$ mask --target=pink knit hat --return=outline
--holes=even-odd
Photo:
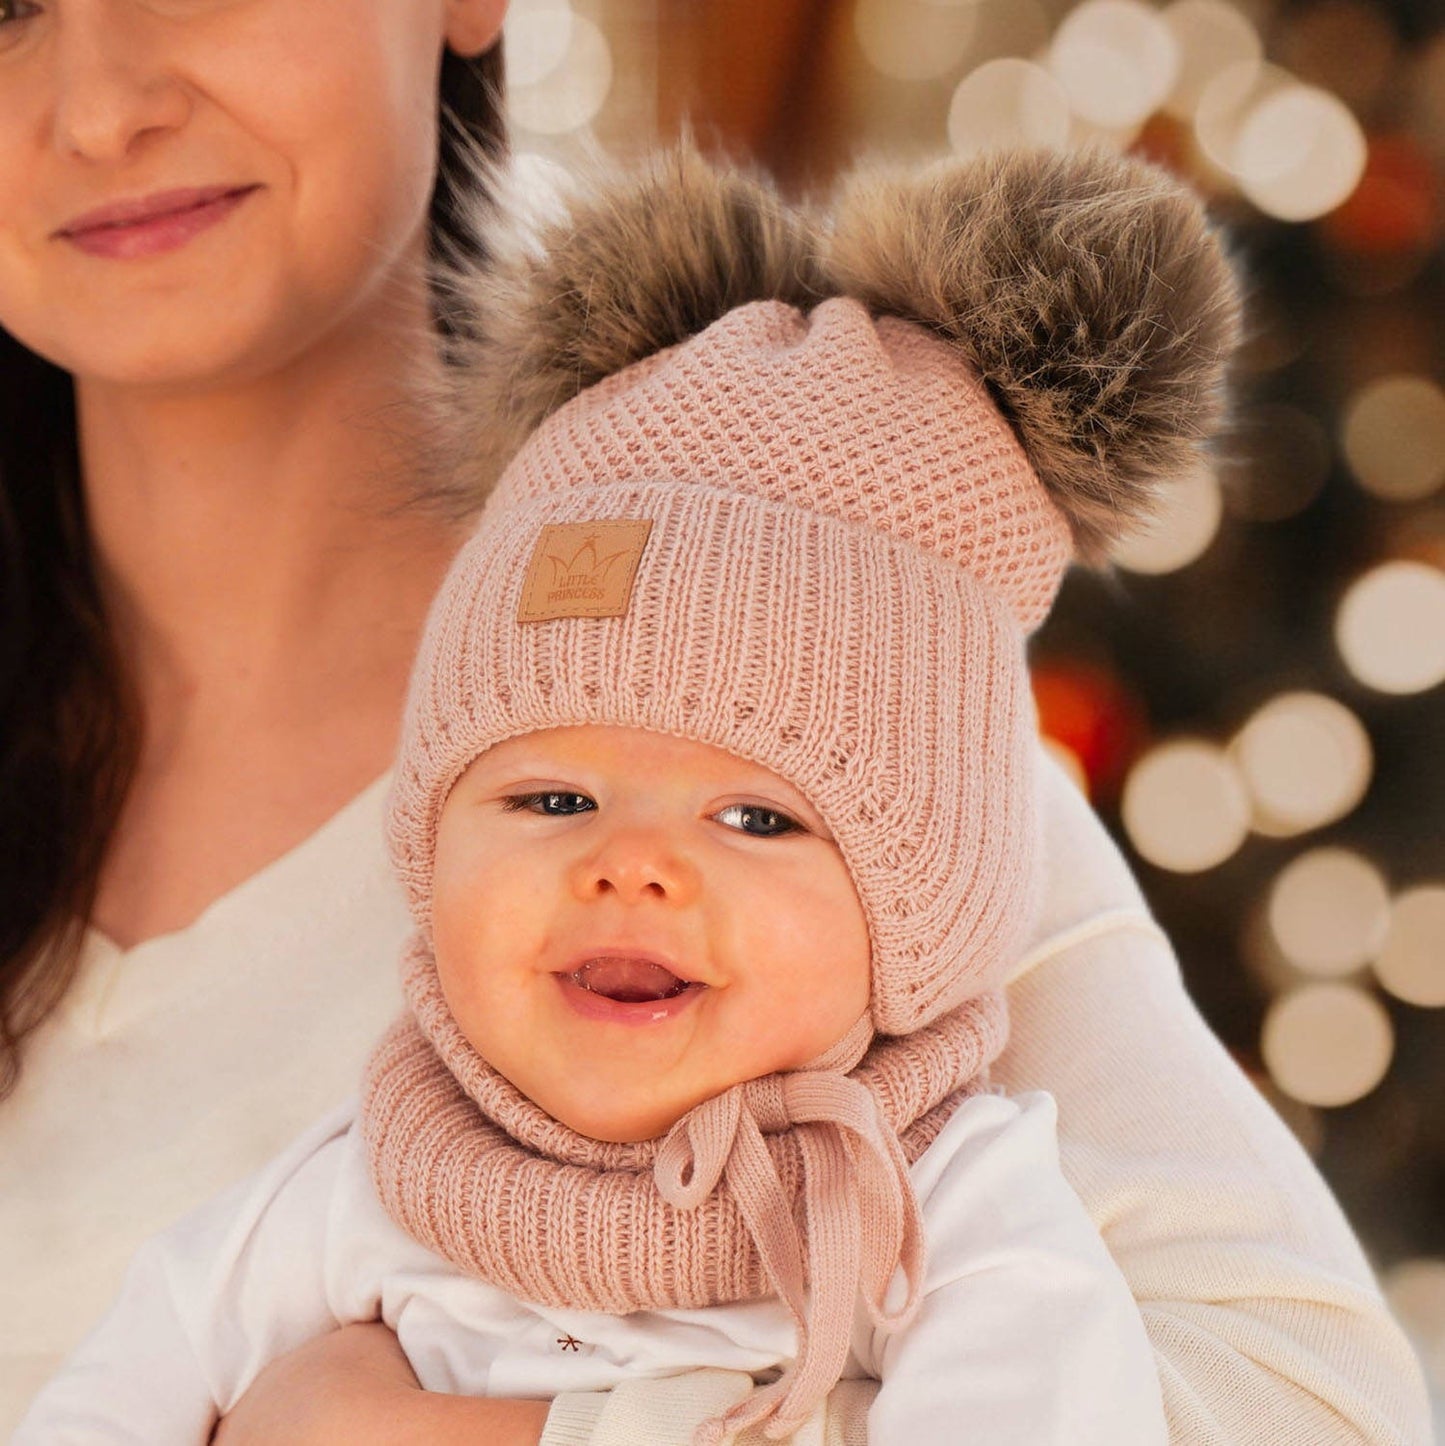
[[[944,168],[906,182],[865,176],[846,190],[830,229],[785,209],[767,189],[680,152],[579,200],[536,241],[516,242],[475,286],[485,334],[465,375],[464,406],[487,429],[471,439],[472,481],[511,458],[435,602],[414,677],[391,808],[390,844],[420,929],[428,936],[436,822],[451,785],[478,753],[509,736],[568,724],[601,723],[657,730],[718,746],[770,768],[800,787],[831,828],[854,879],[872,938],[874,1028],[906,1035],[998,984],[1029,913],[1034,845],[1031,762],[1035,730],[1024,642],[1046,614],[1076,545],[1092,557],[1145,510],[1154,486],[1189,464],[1210,430],[1237,317],[1230,273],[1196,205],[1156,169],[1108,156],[1021,154]]]

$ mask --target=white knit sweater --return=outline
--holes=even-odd
[[[1420,1373],[1338,1208],[1301,1149],[1204,1027],[1118,853],[1076,792],[1051,763],[1042,778],[1050,857],[1045,907],[1023,975],[1010,989],[1014,1033],[996,1075],[1010,1093],[1045,1088],[1059,1100],[1062,1166],[1130,1282],[1154,1345],[1173,1442],[1273,1446],[1427,1446],[1431,1436]],[[394,968],[409,921],[380,844],[385,780],[379,780],[307,841],[216,903],[190,928],[121,953],[92,935],[77,987],[33,1040],[20,1089],[0,1106],[0,1387],[0,1439],[7,1438],[29,1398],[113,1297],[134,1246],[222,1185],[247,1174],[354,1089],[361,1061],[400,1001]],[[702,1374],[694,1385],[644,1383],[604,1396],[562,1396],[553,1411],[545,1443],[674,1443],[716,1409],[718,1382]],[[858,1407],[852,1396],[816,1440],[841,1440]]]

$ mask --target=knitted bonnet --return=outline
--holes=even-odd
[[[1092,561],[1147,512],[1158,485],[1191,466],[1213,427],[1238,314],[1230,271],[1195,201],[1154,167],[1102,154],[1009,153],[898,177],[875,171],[851,178],[826,214],[791,210],[764,185],[680,150],[575,194],[537,236],[494,235],[490,269],[466,282],[479,336],[460,377],[470,484],[491,497],[435,601],[414,674],[390,811],[390,845],[418,927],[406,975],[412,1011],[374,1060],[365,1111],[377,1188],[397,1219],[465,1267],[539,1299],[618,1310],[779,1294],[798,1320],[801,1363],[726,1425],[773,1416],[769,1429],[792,1430],[841,1371],[859,1290],[881,1321],[885,1287],[901,1263],[915,1300],[922,1248],[905,1166],[1004,1043],[1001,979],[1030,916],[1035,830],[1031,761],[1036,738],[1024,649],[1076,554]],[[437,820],[451,785],[482,750],[524,732],[585,723],[631,726],[709,743],[767,767],[795,784],[826,821],[852,874],[873,950],[870,1016],[830,1055],[793,1076],[751,1083],[695,1109],[660,1143],[606,1146],[574,1136],[510,1090],[462,1040],[440,997],[430,953],[430,903]],[[499,1223],[518,1209],[561,1210],[568,1191],[602,1209],[588,1173],[637,1181],[636,1214],[674,1250],[682,1217],[711,1201],[711,1229],[741,1238],[688,1285],[589,1275],[592,1264],[518,1263],[527,1244],[496,1245]],[[487,1159],[506,1154],[509,1191],[486,1198],[487,1238],[437,1226],[479,1202],[476,1165],[459,1213],[435,1208],[455,1157],[414,1079],[434,1080],[445,1065],[448,1120],[484,1119]],[[767,1244],[766,1211],[787,1213],[789,1242]]]

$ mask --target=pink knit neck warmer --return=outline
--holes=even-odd
[[[755,1393],[698,1433],[699,1446],[769,1418],[769,1434],[791,1435],[829,1392],[845,1366],[857,1299],[880,1326],[902,1326],[917,1305],[924,1243],[908,1170],[1003,1047],[1007,1027],[1002,995],[984,994],[905,1038],[873,1038],[865,1020],[810,1067],[741,1084],[691,1110],[660,1142],[608,1143],[581,1136],[549,1116],[485,1063],[464,1038],[444,1000],[430,951],[419,935],[409,948],[403,975],[410,1009],[386,1036],[369,1062],[361,1118],[379,1199],[401,1227],[464,1271],[528,1301],[621,1314],[643,1309],[692,1308],[776,1295],[797,1323],[798,1356],[781,1379]],[[898,1310],[888,1312],[883,1297],[900,1266],[909,1290]]]

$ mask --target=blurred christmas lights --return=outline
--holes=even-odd
[[[1174,37],[1180,61],[1175,83],[1164,103],[1168,113],[1184,121],[1193,118],[1205,89],[1215,76],[1231,66],[1258,67],[1263,58],[1263,44],[1249,20],[1234,6],[1223,0],[1179,0],[1162,11],[1161,18]]]
[[[1342,447],[1358,482],[1368,491],[1391,501],[1408,501],[1427,497],[1445,482],[1445,390],[1424,376],[1392,375],[1373,382],[1350,399],[1342,423]]]
[[[883,74],[899,80],[922,81],[947,74],[961,63],[969,51],[977,26],[976,6],[963,0],[940,4],[938,0],[858,0],[854,12],[854,27],[860,47],[870,64]]]
[[[1178,40],[1156,11],[1139,0],[1086,0],[1062,19],[1047,53],[1047,65],[1064,90],[1073,113],[1086,124],[1108,130],[1139,126],[1159,107],[1174,88],[1180,65]]]
[[[522,0],[509,11],[504,28],[504,38],[508,85],[514,89],[535,85],[543,81],[564,63],[571,43],[574,16],[569,0]]]
[[[1268,923],[1283,955],[1300,971],[1319,977],[1346,976],[1365,967],[1384,940],[1390,917],[1390,895],[1384,878],[1368,860],[1349,850],[1334,847],[1311,850],[1297,858],[1279,874],[1271,890],[1268,905]]]
[[[1141,704],[1115,674],[1098,665],[1080,660],[1060,658],[1035,660],[1030,674],[1043,737],[1055,744],[1091,799],[1097,803],[1113,801],[1125,770],[1144,737],[1146,725]]]
[[[1381,564],[1356,580],[1345,593],[1336,616],[1335,633],[1337,646],[1347,666],[1362,683],[1383,693],[1402,694],[1421,692],[1445,681],[1445,571],[1414,560],[1395,560]]]
[[[508,113],[510,122],[522,131],[540,135],[559,135],[580,130],[589,125],[603,108],[613,83],[612,49],[605,35],[591,19],[572,13],[566,25],[567,41],[565,51],[530,84],[508,84]],[[556,18],[562,8],[548,1],[532,32],[545,32],[549,17]],[[543,64],[548,54],[545,43],[532,42],[532,68]],[[531,22],[531,10],[518,6],[515,23],[527,27]]]
[[[982,64],[961,81],[952,94],[947,117],[947,136],[954,151],[961,155],[1010,145],[1062,147],[1070,136],[1071,118],[1067,97],[1058,81],[1041,66],[1022,59],[1005,57]]]
[[[1304,691],[1281,694],[1255,712],[1232,741],[1231,749],[1254,799],[1254,830],[1267,836],[1286,837],[1317,829],[1349,814],[1363,798],[1372,776],[1373,758],[1368,732],[1355,714],[1339,701],[1318,693]]]
[[[1403,891],[1394,899],[1384,940],[1374,960],[1374,971],[1382,987],[1399,1000],[1421,1007],[1445,1007],[1445,884],[1425,884]]]
[[[1183,874],[1210,870],[1234,854],[1248,835],[1251,816],[1250,797],[1236,765],[1220,747],[1201,739],[1177,739],[1159,745],[1139,759],[1125,781],[1121,804],[1123,824],[1136,850],[1144,858],[1162,868]]]
[[[1324,1107],[1340,1107],[1360,1099],[1376,1087],[1387,1073],[1394,1046],[1394,1031],[1387,1012],[1376,998],[1351,984],[1315,983],[1298,987],[1276,999],[1267,1010],[1261,1033],[1261,1052],[1273,1081],[1283,1092],[1302,1103]]]
[[[1217,533],[1223,510],[1220,485],[1212,470],[1201,468],[1172,480],[1162,499],[1159,509],[1147,525],[1115,546],[1112,552],[1113,562],[1128,570],[1145,574],[1161,574],[1175,571],[1191,563],[1205,552]]]

